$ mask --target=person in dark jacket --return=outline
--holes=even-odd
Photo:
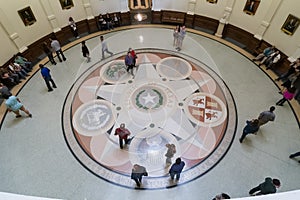
[[[89,51],[85,43],[85,41],[83,41],[81,42],[82,46],[82,49],[83,57],[86,57],[87,58],[87,62],[90,62],[91,59],[89,55],[90,55],[89,52]]]
[[[240,139],[239,138],[240,143],[242,143],[245,137],[249,134],[257,132],[259,129],[259,120],[257,119],[256,119],[249,121],[247,119],[246,123],[246,126],[244,127],[242,135]]]
[[[56,65],[57,64],[54,59],[52,52],[52,51],[48,46],[46,42],[45,41],[42,45],[42,48],[44,52],[47,56],[48,57],[50,62],[52,63],[50,64]]]
[[[295,153],[294,153],[289,156],[289,158],[294,159],[292,158],[299,157],[300,155],[300,151]],[[297,162],[300,163],[300,160]]]
[[[131,180],[132,178],[136,183],[136,184],[139,188],[141,185],[142,180],[142,176],[148,176],[148,174],[145,167],[144,167],[140,165],[137,164],[133,165],[131,176]]]
[[[280,186],[281,185],[280,180],[276,179],[273,179],[269,177],[267,177],[266,179],[265,177],[265,182],[262,183],[257,186],[258,187],[253,188],[249,191],[249,195],[253,196],[256,195],[264,195],[269,194],[276,193],[277,190]]]
[[[125,57],[125,64],[127,68],[126,70],[127,72],[132,74],[132,76],[134,76],[133,72],[134,64],[134,60],[130,51],[128,51],[127,55]]]
[[[177,158],[175,162],[171,167],[169,171],[170,175],[172,180],[174,180],[175,174],[176,176],[176,180],[179,180],[180,176],[181,173],[185,165],[184,161],[181,160],[181,158]]]

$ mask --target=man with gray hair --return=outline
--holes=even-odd
[[[273,111],[275,110],[275,107],[273,106],[272,105],[268,111],[261,112],[258,118],[259,122],[259,126],[261,126],[269,122],[270,121],[274,121],[275,119],[275,115]]]

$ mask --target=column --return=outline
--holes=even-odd
[[[225,25],[228,24],[229,19],[232,12],[232,7],[234,6],[235,0],[228,0],[227,3],[227,4],[224,10],[224,13],[222,17],[219,21],[219,24],[217,30],[215,34],[218,37],[222,37],[222,35]]]
[[[12,26],[13,24],[14,23],[10,22],[8,18],[5,14],[1,8],[0,11],[0,23],[2,24],[3,28],[7,34],[9,38],[10,38],[15,45],[19,51],[21,53],[22,53],[28,49],[28,47],[24,45],[24,43],[22,39],[16,31],[14,27]]]
[[[263,37],[270,23],[270,22],[275,14],[280,5],[282,1],[283,0],[273,0],[270,6],[269,7],[268,11],[265,13],[267,13],[264,18],[259,27],[256,31],[254,35],[254,37],[258,39],[258,40],[262,40]]]
[[[55,33],[61,30],[61,28],[60,28],[57,20],[53,12],[53,10],[50,3],[50,0],[40,0],[40,2],[46,15],[47,15],[48,20],[50,23],[54,33]]]
[[[91,5],[90,0],[82,0],[86,15],[87,20],[94,19],[94,14],[93,16]]]
[[[187,14],[192,15],[194,15],[196,4],[196,0],[189,0],[188,5],[188,9]]]

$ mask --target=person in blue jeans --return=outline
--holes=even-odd
[[[249,121],[247,119],[246,123],[246,126],[244,127],[242,135],[240,139],[239,138],[240,143],[242,143],[244,139],[248,134],[252,134],[256,133],[259,129],[259,120],[257,119],[256,119]]]
[[[49,92],[53,91],[53,88],[57,88],[57,87],[50,74],[50,69],[49,69],[42,64],[39,65],[39,66],[41,70],[42,77],[43,77],[46,83],[48,89],[48,93]],[[50,81],[52,85],[52,86],[51,88]]]
[[[182,158],[177,158],[175,162],[171,167],[169,171],[169,175],[170,174],[172,180],[174,180],[175,174],[176,176],[176,180],[179,180],[180,179],[180,175],[185,165],[185,162],[180,159]]]

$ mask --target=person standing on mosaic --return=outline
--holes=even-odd
[[[126,56],[125,57],[125,64],[127,68],[126,70],[127,72],[132,74],[132,76],[134,76],[133,72],[134,64],[134,60],[130,51],[128,51]]]
[[[43,79],[45,80],[48,90],[48,92],[54,91],[53,90],[53,88],[57,88],[57,87],[51,76],[50,71],[50,69],[46,67],[42,64],[39,64],[39,65]],[[51,88],[50,81],[52,85],[52,86]]]
[[[173,181],[176,174],[176,180],[178,181],[180,179],[180,175],[185,165],[185,162],[180,159],[182,158],[177,158],[175,162],[171,167],[169,171],[169,173],[171,177],[171,178]]]
[[[274,121],[275,119],[275,115],[274,113],[275,107],[273,106],[272,105],[268,111],[261,112],[258,118],[259,122],[259,126],[261,126],[269,122],[270,121]]]
[[[130,140],[129,141],[128,137],[131,133],[130,132],[126,127],[125,129],[125,125],[126,124],[122,123],[119,128],[118,127],[115,131],[115,134],[113,135],[118,135],[119,137],[119,141],[120,149],[123,149],[123,139],[126,145],[128,144]]]
[[[133,166],[131,175],[131,179],[133,179],[136,183],[137,187],[140,187],[141,185],[143,175],[144,176],[148,176],[148,172],[147,172],[145,167],[144,167],[140,165],[136,164],[134,165]]]
[[[173,144],[166,144],[167,149],[167,153],[165,154],[166,158],[166,163],[167,165],[171,165],[172,164],[172,160],[171,160],[174,155],[175,155],[176,151],[176,146]]]
[[[104,53],[105,52],[111,55],[110,56],[114,55],[113,54],[113,53],[109,51],[107,45],[106,41],[105,41],[103,36],[101,34],[100,38],[101,44],[102,58],[102,60],[105,58]]]
[[[136,59],[138,58],[135,52],[131,47],[130,49],[129,47],[128,52],[130,52],[133,60],[133,66],[136,67]]]
[[[20,109],[21,110],[27,114],[31,119],[32,115],[26,108],[25,108],[21,102],[18,97],[11,95],[12,96],[4,95],[3,98],[6,99],[5,104],[9,112],[14,112],[16,114],[16,118],[18,118],[22,117],[20,113]]]
[[[256,133],[259,129],[259,121],[258,119],[254,119],[250,121],[247,120],[246,122],[246,126],[244,127],[242,135],[239,140],[241,144],[245,138],[248,134],[252,134]]]

